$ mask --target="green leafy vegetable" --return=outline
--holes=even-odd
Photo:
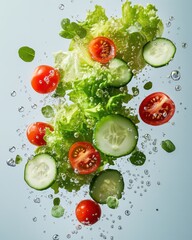
[[[21,47],[18,51],[19,56],[22,60],[26,62],[30,62],[33,61],[33,60],[35,56],[35,50],[27,46],[22,46],[24,47]]]
[[[58,206],[60,203],[60,198],[54,198],[53,202],[54,206]]]
[[[166,152],[171,153],[171,152],[175,151],[176,147],[175,146],[171,140],[164,140],[166,141],[162,141],[161,144],[162,147]]]
[[[130,161],[133,165],[140,166],[144,164],[146,160],[146,157],[144,153],[140,151],[135,151],[135,153],[134,151],[130,157]]]
[[[59,218],[63,216],[64,215],[64,211],[65,211],[63,207],[60,205],[56,205],[52,207],[51,211],[51,215],[56,218]]]
[[[15,162],[16,164],[20,164],[22,161],[22,157],[20,155],[16,155]]]
[[[119,202],[118,198],[111,196],[108,197],[106,202],[108,207],[114,209],[115,209],[119,206]]]
[[[49,105],[45,105],[47,106],[42,107],[41,111],[44,117],[49,118],[53,117],[54,116],[54,112],[53,108]]]

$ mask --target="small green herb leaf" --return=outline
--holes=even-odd
[[[15,159],[15,163],[18,164],[20,164],[22,161],[22,157],[19,155],[17,155]]]
[[[116,197],[112,196],[110,196],[108,197],[106,202],[108,207],[114,209],[116,209],[119,205],[119,201]]]
[[[53,206],[51,211],[51,215],[56,218],[59,218],[63,216],[64,214],[64,208],[60,205],[55,205],[57,206]]]
[[[19,56],[22,60],[26,62],[30,62],[33,61],[33,60],[35,56],[35,50],[27,46],[22,46],[24,47],[21,47],[18,51]]]
[[[143,86],[145,90],[150,90],[151,89],[153,85],[151,81],[148,82],[144,84],[146,85]]]
[[[166,152],[171,153],[171,152],[175,151],[176,147],[175,146],[171,140],[164,140],[166,141],[162,141],[161,144],[162,147]]]
[[[58,206],[60,203],[60,198],[54,198],[53,202],[54,206]]]
[[[42,107],[41,111],[44,117],[49,118],[53,117],[54,116],[54,112],[53,108],[49,105],[45,105],[47,106]]]
[[[140,166],[144,164],[146,160],[146,157],[144,153],[140,151],[136,151],[134,152],[133,152],[130,158],[130,161],[133,165]]]

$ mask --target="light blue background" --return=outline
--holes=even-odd
[[[192,5],[189,0],[151,0],[150,2],[156,5],[159,15],[163,20],[165,28],[164,36],[173,40],[177,47],[177,53],[175,59],[166,67],[159,69],[153,69],[149,68],[140,75],[140,79],[135,80],[141,90],[139,97],[133,104],[137,108],[139,103],[147,94],[157,91],[164,91],[176,102],[177,112],[171,122],[160,127],[149,127],[142,123],[139,124],[140,134],[140,144],[143,140],[143,135],[150,133],[152,140],[147,141],[145,151],[149,160],[143,167],[137,169],[132,166],[124,159],[120,159],[116,167],[122,169],[126,183],[124,199],[120,200],[120,207],[114,211],[102,206],[103,217],[97,224],[77,230],[78,224],[74,214],[75,206],[84,196],[86,188],[77,194],[61,192],[61,202],[66,210],[65,218],[55,219],[49,214],[52,204],[49,194],[53,194],[51,190],[40,192],[29,189],[23,180],[23,169],[28,156],[33,152],[34,148],[28,144],[25,135],[26,126],[31,122],[44,120],[40,112],[41,106],[49,102],[49,98],[45,99],[32,91],[30,84],[30,78],[34,68],[40,64],[53,64],[53,58],[52,53],[59,50],[67,50],[69,42],[59,37],[60,23],[61,19],[65,17],[76,20],[85,18],[86,11],[93,8],[94,4],[100,4],[105,7],[108,15],[120,15],[121,0],[95,0],[91,1],[79,0],[70,1],[46,0],[36,1],[13,0],[1,2],[0,11],[0,20],[1,38],[0,42],[1,90],[0,98],[1,102],[0,147],[0,181],[1,185],[0,210],[0,239],[12,240],[16,239],[25,240],[52,240],[53,234],[58,234],[60,240],[70,239],[77,240],[83,239],[89,240],[110,239],[111,235],[116,240],[192,240],[192,190],[191,186],[192,182],[191,135],[191,119],[192,113],[191,92],[192,86],[191,71],[192,43],[191,39]],[[26,63],[19,59],[17,52],[20,47],[25,45],[33,47],[36,51],[36,56],[34,62]],[[161,139],[172,139],[178,149],[172,154],[165,153],[160,147]],[[10,158],[14,158],[17,154],[23,155],[23,162],[14,168],[7,166],[6,161]],[[168,78],[171,71],[179,68],[182,77],[177,83]],[[144,78],[153,81],[153,89],[147,92],[142,89]],[[158,153],[153,152],[153,139],[157,139]],[[171,16],[175,17],[169,28],[165,26]],[[133,3],[145,4],[150,1],[142,0],[134,0]],[[134,180],[132,189],[128,189],[130,179]],[[177,84],[182,87],[181,91],[174,91]],[[17,148],[12,154],[9,150],[13,145]],[[186,49],[182,48],[184,41],[189,45]],[[11,98],[11,91],[16,91],[17,95]],[[17,111],[20,106],[25,107],[23,112]],[[34,203],[34,198],[40,198],[40,203]],[[64,10],[59,9],[60,4],[64,4]],[[126,210],[130,211],[130,216],[125,215]],[[147,169],[149,172],[148,176],[143,171]],[[147,186],[149,180],[151,185]]]

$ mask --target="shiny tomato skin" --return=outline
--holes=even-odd
[[[92,39],[90,43],[89,44],[89,52],[93,60],[97,61],[103,64],[107,63],[116,56],[116,47],[114,43],[111,39],[104,37],[97,37],[93,39]]]
[[[101,215],[101,209],[99,205],[99,204],[92,200],[88,200],[83,200],[77,205],[76,210],[76,216],[79,222],[85,225],[90,225],[94,224],[100,219]]]
[[[35,70],[32,76],[31,83],[33,89],[37,92],[42,94],[46,94],[51,92],[55,90],[59,82],[60,76],[59,71],[56,69],[50,66],[46,65],[39,65]]]
[[[150,125],[156,126],[161,125],[166,123],[171,119],[175,112],[175,105],[173,101],[171,100],[169,96],[162,92],[156,92],[147,96],[141,103],[139,109],[139,114],[142,120],[146,123]]]
[[[101,159],[99,152],[93,147],[91,143],[87,142],[76,142],[70,147],[68,156],[69,158],[70,163],[73,169],[79,174],[89,174],[96,171],[100,165]]]
[[[31,124],[30,124],[27,129],[26,134],[29,141],[31,143],[34,145],[39,146],[46,145],[46,140],[45,142],[44,138],[46,131],[47,128],[51,130],[49,131],[53,131],[54,130],[52,126],[50,124],[42,122],[36,122]]]

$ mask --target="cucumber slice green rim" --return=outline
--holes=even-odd
[[[109,86],[117,87],[121,87],[124,86],[130,82],[133,76],[133,74],[131,70],[129,68],[127,64],[127,63],[122,60],[115,58],[109,62],[109,68],[111,72],[113,77],[108,84],[109,84]]]
[[[145,44],[143,48],[143,57],[146,62],[147,63],[153,67],[161,67],[166,65],[173,59],[176,52],[176,47],[172,41],[168,39],[164,38],[157,38]]]
[[[56,178],[57,174],[57,170],[56,163],[54,158],[48,154],[39,154],[35,156],[30,160],[26,163],[24,173],[24,179],[29,186],[37,190],[44,190],[48,188],[52,185]]]
[[[93,134],[93,142],[97,149],[98,149],[105,154],[111,156],[118,157],[122,156],[127,155],[132,152],[135,148],[137,144],[138,138],[138,132],[137,128],[133,122],[128,118],[127,118],[120,115],[111,114],[113,115],[108,115],[104,117],[99,121],[96,124]]]
[[[91,197],[97,202],[101,204],[106,204],[109,197],[115,197],[118,199],[120,199],[124,190],[124,182],[122,174],[117,170],[111,169],[106,169],[108,170],[104,170],[96,174],[93,178],[90,184],[89,192]]]

